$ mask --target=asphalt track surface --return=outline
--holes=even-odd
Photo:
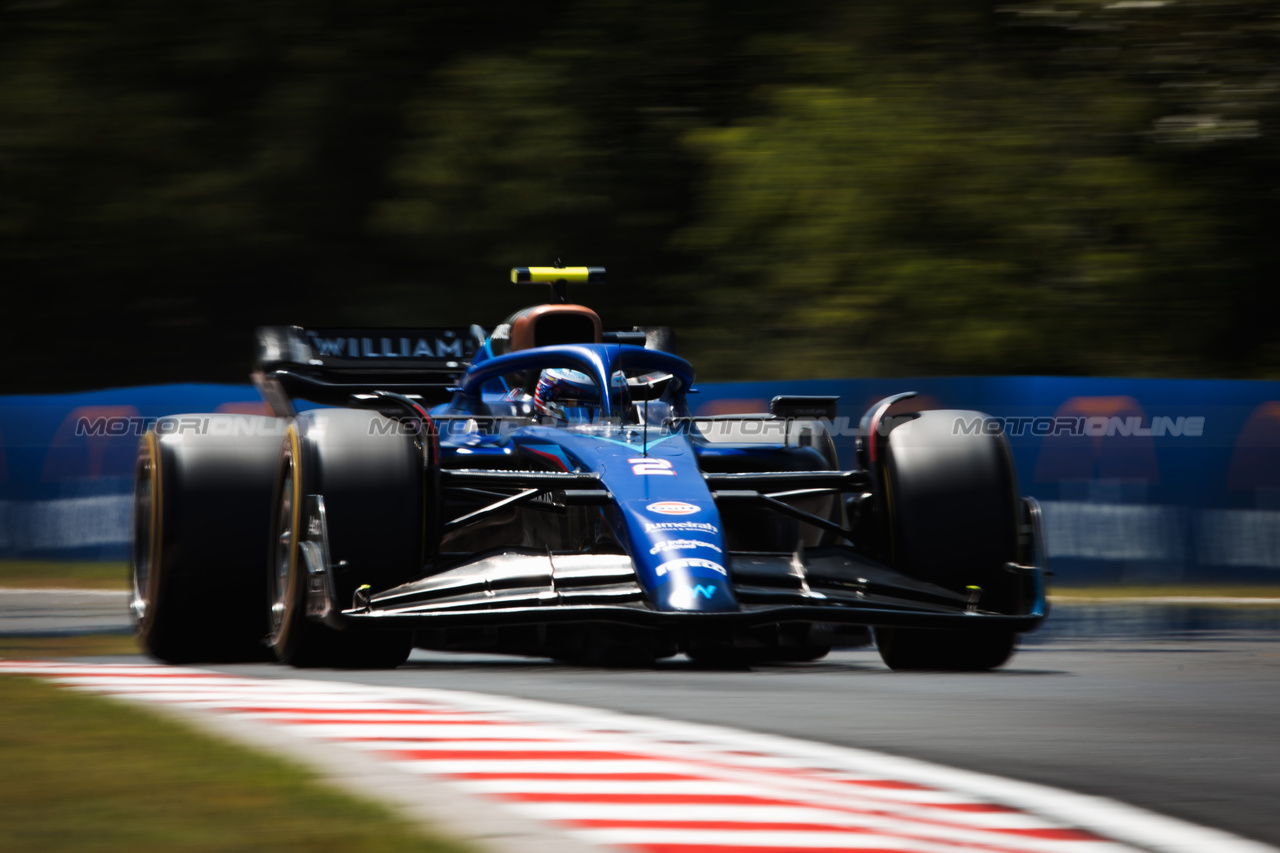
[[[0,635],[23,635],[50,636],[91,633],[120,633],[128,631],[130,625],[127,613],[129,597],[127,593],[118,591],[0,588]]]
[[[1006,669],[986,674],[896,673],[886,670],[873,650],[842,651],[816,663],[732,671],[699,669],[680,658],[646,670],[572,668],[545,661],[493,656],[418,652],[398,670],[366,672],[291,669],[269,664],[212,667],[224,672],[267,678],[329,679],[378,685],[456,689],[578,705],[737,728],[875,750],[1106,797],[1280,846],[1280,637],[1273,633],[1227,632],[1155,639],[1062,636],[1025,646]],[[0,624],[8,620],[0,595]]]

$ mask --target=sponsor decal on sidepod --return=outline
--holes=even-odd
[[[699,512],[701,508],[695,505],[679,501],[660,501],[646,505],[646,510],[665,515],[687,515]]]

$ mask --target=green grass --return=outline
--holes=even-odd
[[[129,589],[129,570],[127,564],[120,562],[4,561],[0,561],[0,587],[13,588],[64,588],[124,590]]]
[[[74,693],[37,680],[6,676],[0,680],[0,845],[6,851],[133,853],[140,851],[276,851],[364,853],[401,853],[405,851],[461,852],[470,849],[457,842],[430,838],[382,808],[335,792],[291,765],[197,733],[179,723],[109,699]]]
[[[132,655],[142,653],[138,641],[130,635],[112,634],[86,634],[82,635],[56,636],[22,635],[0,636],[0,658],[17,659],[40,659],[110,655]]]

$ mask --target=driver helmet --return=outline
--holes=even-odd
[[[554,368],[543,370],[535,387],[533,403],[539,413],[567,423],[591,423],[599,419],[603,406],[599,389],[591,377],[582,372],[565,368]],[[611,378],[615,387],[625,388],[625,379],[620,372]]]

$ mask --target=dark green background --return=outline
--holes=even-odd
[[[193,380],[242,381],[249,367],[253,326],[270,323],[489,325],[543,293],[506,284],[510,266],[565,262],[608,266],[611,285],[577,292],[612,324],[671,323],[704,379],[1011,373],[1275,378],[1278,374],[1276,213],[1280,200],[1280,12],[1271,0],[1189,0],[1161,5],[1072,0],[1049,3],[953,0],[862,0],[858,3],[581,0],[549,3],[272,0],[170,3],[158,0],[13,0],[0,8],[0,275],[5,393]]]

